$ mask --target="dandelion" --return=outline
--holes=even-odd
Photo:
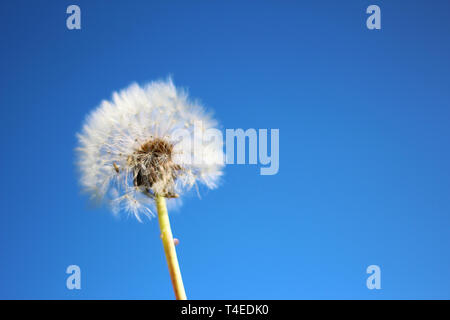
[[[161,236],[176,298],[186,299],[185,293],[177,258],[165,200],[172,201],[198,184],[203,184],[210,188],[215,188],[222,173],[223,165],[222,141],[205,141],[202,135],[195,135],[196,125],[200,123],[203,131],[218,126],[199,104],[189,100],[186,92],[175,87],[170,79],[166,81],[156,81],[142,87],[135,84],[113,95],[112,101],[105,101],[87,117],[81,133],[78,134],[78,165],[81,175],[80,182],[83,188],[94,200],[107,203],[115,213],[125,211],[142,221],[142,216],[153,216],[155,206],[161,231]]]

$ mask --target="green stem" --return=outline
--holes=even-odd
[[[170,223],[166,206],[166,202],[164,197],[156,194],[155,198],[158,214],[158,218],[161,232],[161,236],[171,279],[176,299],[179,300],[185,300],[187,299],[183,283],[179,266],[173,237],[170,225]]]

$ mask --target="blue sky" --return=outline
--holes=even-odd
[[[104,208],[92,208],[79,189],[74,161],[75,136],[88,112],[116,91],[134,82],[143,83],[172,75],[175,84],[189,89],[190,95],[214,111],[223,128],[275,128],[280,130],[280,169],[277,175],[261,176],[257,165],[228,165],[220,189],[187,196],[181,209],[171,213],[173,232],[182,241],[177,250],[189,299],[341,299],[450,298],[450,252],[450,199],[450,123],[450,51],[447,1],[341,1],[74,1],[2,1],[0,8],[1,49],[0,54],[1,121],[0,132],[2,181],[0,185],[0,299],[172,299],[173,295],[156,219],[142,224],[124,215],[117,219]],[[72,264],[81,266],[82,290],[66,290],[66,267]],[[366,8],[372,3],[381,7],[382,29],[371,31],[366,28]],[[66,8],[71,4],[79,5],[82,13],[81,30],[66,29]],[[373,263],[381,268],[381,290],[366,289],[366,268]]]

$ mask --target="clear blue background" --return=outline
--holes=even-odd
[[[104,208],[90,208],[86,196],[80,194],[74,162],[75,136],[86,114],[114,92],[136,81],[141,83],[173,75],[176,84],[186,88],[212,110],[224,128],[280,128],[280,172],[275,176],[261,176],[257,165],[228,165],[220,189],[185,198],[183,207],[171,215],[174,234],[181,239],[178,251],[188,296],[194,299],[335,299],[450,298],[450,217],[450,125],[450,83],[449,1],[123,1],[71,1],[2,1],[0,7],[1,202],[0,208],[0,298],[67,299],[172,299],[173,295],[156,219],[141,224],[123,214],[118,220]],[[378,3],[382,12],[382,30],[373,32],[366,28],[366,7]],[[66,266],[74,264],[82,267],[82,290],[66,290]],[[71,31],[66,28],[66,7],[78,3],[82,12],[82,29]],[[366,268],[373,263],[382,269],[381,290],[366,289]]]

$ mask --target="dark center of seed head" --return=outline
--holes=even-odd
[[[173,149],[173,144],[161,138],[154,138],[141,145],[134,155],[134,184],[135,186],[144,188],[150,194],[154,195],[153,185],[157,182],[162,182],[163,189],[157,191],[166,197],[178,197],[173,190],[174,184],[178,174],[181,170],[181,167],[172,161]]]

